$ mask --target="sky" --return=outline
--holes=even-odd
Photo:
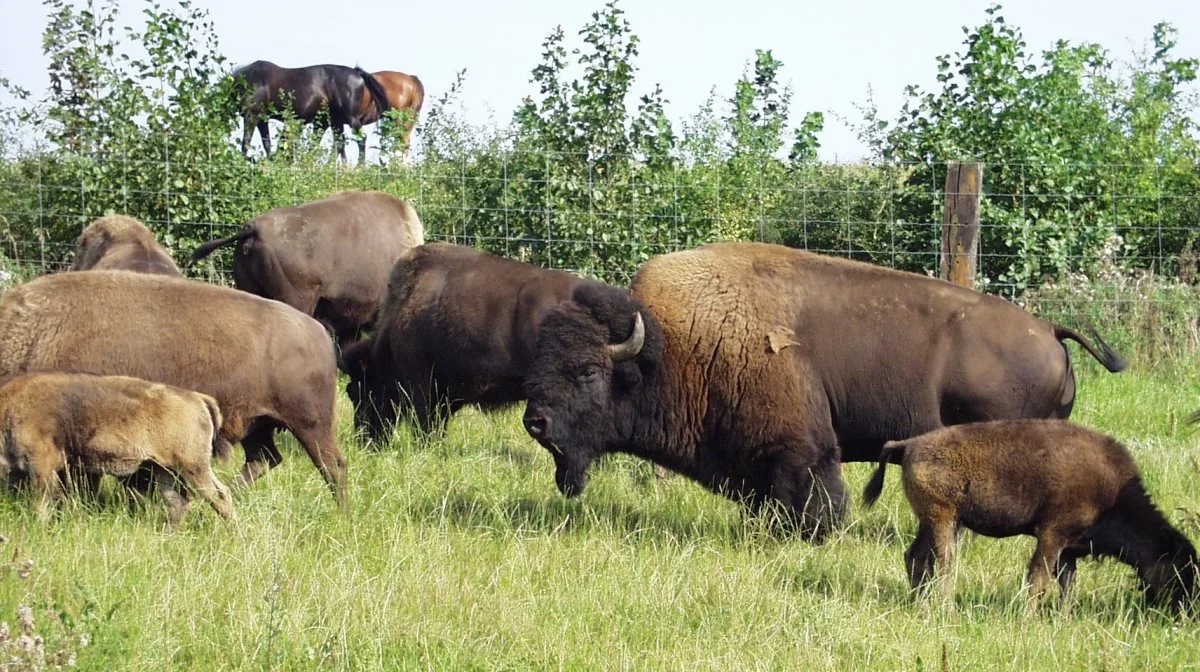
[[[962,26],[982,24],[987,3],[962,0],[869,1],[743,0],[623,0],[621,5],[641,42],[635,94],[647,93],[660,82],[670,103],[666,111],[676,123],[696,112],[714,87],[726,99],[758,48],[769,49],[784,64],[780,80],[793,86],[792,123],[798,123],[807,110],[826,112],[821,158],[849,162],[866,156],[866,149],[835,115],[861,119],[854,105],[867,101],[869,89],[884,118],[893,118],[901,106],[905,85],[933,86],[938,56],[961,48]],[[343,3],[312,0],[194,0],[210,11],[223,53],[236,64],[265,59],[289,67],[321,63],[357,64],[368,70],[399,70],[420,76],[430,101],[446,90],[460,68],[468,71],[461,98],[468,121],[506,123],[524,95],[537,94],[529,73],[539,62],[541,41],[560,23],[571,39],[604,0],[400,1],[359,0]],[[1031,50],[1046,50],[1057,40],[1100,42],[1115,58],[1124,59],[1149,44],[1154,24],[1165,19],[1179,29],[1178,55],[1200,56],[1200,3],[1181,0],[1008,0],[1001,11],[1008,22],[1021,28]],[[4,21],[0,23],[0,75],[40,95],[46,87],[45,59],[40,44],[46,9],[36,0],[5,0]],[[136,19],[142,0],[123,0],[122,20]]]

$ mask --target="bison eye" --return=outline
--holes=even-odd
[[[584,383],[589,383],[595,381],[600,375],[600,371],[599,367],[592,365],[583,368],[577,376],[577,381]]]

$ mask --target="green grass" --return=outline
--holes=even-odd
[[[551,459],[520,428],[518,411],[491,417],[468,411],[455,418],[445,439],[422,446],[402,429],[387,452],[366,452],[352,438],[348,403],[340,411],[343,446],[350,462],[351,509],[340,516],[307,457],[288,439],[284,464],[237,497],[239,522],[227,525],[199,501],[180,532],[164,533],[161,502],[132,512],[111,493],[98,504],[66,503],[57,519],[39,525],[22,495],[0,495],[0,558],[12,562],[0,571],[0,616],[17,636],[16,609],[28,604],[47,651],[73,651],[82,670],[341,669],[656,669],[687,670],[828,669],[941,669],[944,649],[948,669],[1183,669],[1200,667],[1200,630],[1195,621],[1170,619],[1142,605],[1131,570],[1111,562],[1082,562],[1072,611],[1026,614],[1021,587],[1032,538],[996,540],[963,535],[954,607],[909,596],[900,559],[916,528],[892,469],[880,504],[865,514],[856,504],[844,530],[821,547],[774,536],[732,504],[677,476],[660,481],[647,463],[621,457],[600,465],[585,496],[569,501],[556,494]],[[1200,366],[1168,364],[1112,376],[1082,362],[1076,421],[1115,434],[1132,448],[1160,505],[1191,539],[1200,539],[1200,433],[1181,425],[1182,416],[1200,406]],[[846,476],[856,496],[865,482],[869,465],[850,465]],[[19,574],[25,559],[34,561],[26,579]],[[17,644],[10,638],[0,652],[9,656]],[[224,479],[239,465],[221,467]]]

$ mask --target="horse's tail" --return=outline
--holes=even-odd
[[[391,107],[387,97],[386,91],[382,84],[371,74],[357,66],[353,69],[362,77],[365,86],[374,100],[378,115],[381,119]]]
[[[425,89],[422,81],[415,75],[410,75],[415,85],[416,91],[415,99],[412,107],[414,114],[420,112],[425,96]]]

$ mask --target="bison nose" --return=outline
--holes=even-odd
[[[524,417],[524,424],[527,431],[533,438],[537,439],[544,438],[547,434],[550,424],[550,420],[542,414],[534,412],[527,412]]]

